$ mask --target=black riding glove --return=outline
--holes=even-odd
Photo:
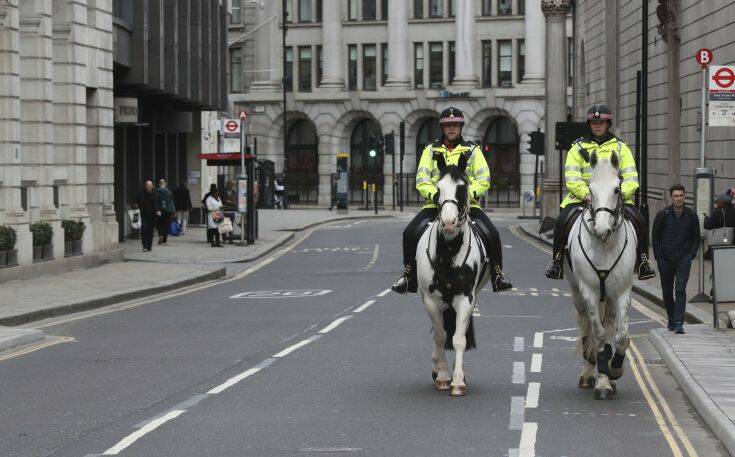
[[[435,194],[432,197],[432,201],[433,201],[435,205],[439,206],[439,198],[440,192],[438,189]]]

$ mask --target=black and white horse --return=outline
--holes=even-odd
[[[447,166],[442,155],[437,155],[436,160],[441,176],[437,184],[439,191],[439,214],[420,238],[416,252],[418,289],[432,323],[434,331],[433,374],[436,390],[450,390],[451,395],[461,396],[467,393],[463,368],[463,351],[475,348],[475,343],[472,316],[478,294],[489,280],[490,273],[481,241],[472,229],[469,217],[470,199],[468,191],[469,182],[466,175],[467,157],[462,155],[457,165]],[[455,353],[454,372],[450,375],[444,349],[453,349]]]

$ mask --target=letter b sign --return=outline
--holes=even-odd
[[[711,50],[706,48],[701,48],[703,49],[698,50],[696,55],[696,59],[699,64],[702,68],[706,68],[712,62],[713,58],[713,54]]]

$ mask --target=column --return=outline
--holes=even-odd
[[[281,2],[275,1],[263,2],[264,8],[254,8],[257,13],[255,27],[261,26],[255,33],[254,39],[256,72],[254,76],[254,81],[251,86],[251,91],[278,91],[282,84],[280,80],[281,74],[279,70],[282,66],[280,61],[282,40],[281,31],[277,24],[281,21],[279,6]],[[243,39],[239,44],[244,47],[248,39]],[[263,23],[270,20],[268,24]]]
[[[544,19],[541,7],[541,0],[526,0],[526,9],[524,19],[525,51],[525,73],[523,79],[523,84],[530,84],[543,85],[545,76],[546,39]]]
[[[411,84],[410,71],[412,59],[410,57],[408,35],[408,1],[390,1],[389,6],[388,33],[388,75],[385,86],[391,88],[409,88]]]
[[[475,69],[475,38],[476,34],[475,11],[475,4],[474,0],[454,0],[458,2],[457,6],[456,25],[456,40],[455,69],[456,75],[452,86],[463,86],[467,88],[477,87],[478,83],[478,79]]]
[[[343,45],[342,30],[342,2],[338,0],[323,0],[322,19],[322,35],[323,39],[322,43],[323,59],[323,78],[319,87],[323,89],[334,90],[338,91],[345,90],[344,73]]]
[[[549,65],[547,69],[545,91],[545,116],[546,148],[545,175],[542,208],[544,218],[557,216],[559,209],[559,188],[561,184],[560,180],[559,163],[560,158],[559,153],[555,148],[555,140],[554,135],[556,122],[566,121],[566,90],[567,84],[565,79],[566,71],[564,65]],[[546,51],[549,57],[549,62],[565,62],[566,44],[566,17],[570,10],[570,0],[541,0],[541,7],[546,19]]]

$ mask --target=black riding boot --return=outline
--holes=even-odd
[[[402,241],[404,265],[404,271],[401,277],[395,282],[391,288],[395,292],[401,294],[412,293],[416,293],[418,288],[417,283],[416,262],[415,258],[418,238],[423,231],[421,227],[425,227],[428,222],[436,216],[437,210],[434,208],[425,208],[420,211],[408,225],[404,230],[402,237]]]
[[[416,267],[415,262],[412,264],[406,264],[404,267],[404,272],[402,276],[395,282],[391,288],[395,292],[400,294],[413,293],[417,293],[417,280]]]
[[[638,240],[637,249],[637,256],[636,267],[638,271],[638,276],[639,280],[647,280],[655,277],[656,273],[647,257],[648,251],[648,232],[645,220],[635,206],[631,205],[625,205],[625,212],[626,218],[631,221],[636,232],[636,236]]]
[[[558,280],[563,279],[563,262],[564,254],[563,227],[563,222],[559,222],[562,218],[560,214],[554,229],[552,261],[546,266],[545,276],[550,279],[554,279]]]
[[[491,263],[491,278],[494,292],[501,292],[509,290],[513,288],[513,285],[506,278],[503,273],[502,266],[502,247],[499,238],[494,242],[490,242],[491,246],[486,247],[490,251]]]

